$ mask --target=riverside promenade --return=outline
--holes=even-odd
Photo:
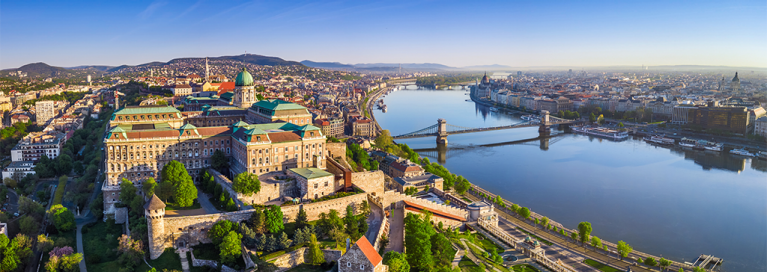
[[[636,258],[640,257],[644,259],[651,257],[657,261],[661,258],[640,251],[634,250],[625,258],[621,261],[615,244],[602,239],[602,244],[608,247],[608,252],[601,249],[595,249],[588,245],[584,246],[568,237],[543,229],[533,221],[520,218],[514,213],[508,209],[493,204],[501,218],[511,225],[516,226],[526,231],[534,234],[552,243],[581,255],[586,259],[592,259],[620,270],[625,270],[627,266],[635,263]],[[471,184],[471,190],[466,194],[472,201],[477,201],[486,200],[492,203],[496,195],[478,186]],[[683,263],[672,261],[672,264],[665,270],[672,271],[678,271],[681,267],[686,271],[692,271],[692,267]],[[632,271],[660,271],[660,267],[649,267],[643,264],[632,266]],[[568,233],[579,232],[576,230],[566,228],[559,223],[550,219],[550,224],[564,230]],[[531,219],[544,217],[542,215],[531,212]],[[516,203],[503,199],[504,204],[509,207]],[[485,194],[489,197],[485,200],[479,193]]]

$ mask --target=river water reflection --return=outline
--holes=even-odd
[[[537,127],[448,136],[449,143],[446,152],[437,152],[434,138],[400,140],[434,162],[440,160],[452,172],[465,177],[472,182],[573,229],[582,221],[591,221],[596,236],[614,242],[624,240],[637,250],[665,257],[675,261],[691,261],[701,254],[711,254],[725,259],[723,271],[767,271],[767,161],[741,158],[725,153],[707,152],[675,147],[659,147],[634,139],[618,142],[576,134],[560,134],[545,142],[537,141],[513,144],[486,145],[538,137]],[[381,126],[397,136],[436,124],[437,118],[445,118],[449,124],[467,127],[484,127],[506,125],[521,122],[519,116],[495,112],[469,101],[468,89],[447,91],[417,90],[415,85],[383,97],[389,111],[375,110],[375,116]]]

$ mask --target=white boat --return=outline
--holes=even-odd
[[[645,141],[658,144],[665,145],[673,145],[674,143],[674,139],[656,135],[655,136],[647,137],[644,138]]]
[[[734,149],[730,150],[730,152],[731,154],[745,156],[750,157],[754,157],[755,155],[751,153],[744,149]]]
[[[697,145],[698,141],[698,140],[686,138],[682,138],[679,143],[680,146],[687,147],[694,147]]]
[[[765,151],[760,151],[758,152],[757,152],[756,156],[762,159],[767,159],[767,152]]]
[[[491,107],[490,110],[492,112],[498,112],[498,109],[494,107]]]
[[[715,151],[722,151],[723,147],[723,144],[721,143],[710,141],[700,140],[702,141],[698,141],[698,146],[701,147],[706,150]]]
[[[591,135],[608,138],[612,139],[619,140],[625,139],[629,137],[628,132],[624,131],[614,130],[602,127],[591,128],[587,127],[574,127],[573,129],[574,131],[586,134]]]

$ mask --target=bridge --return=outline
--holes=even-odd
[[[440,163],[444,164],[449,158],[469,152],[475,152],[484,148],[500,146],[517,145],[535,146],[544,151],[548,150],[549,146],[565,138],[562,133],[557,135],[547,136],[541,136],[529,139],[517,140],[505,142],[488,144],[474,145],[450,145],[450,148],[446,145],[438,145],[434,148],[412,149],[416,152],[423,156],[435,159]]]
[[[394,136],[393,139],[403,139],[427,137],[436,137],[437,144],[447,144],[447,136],[449,135],[500,130],[528,127],[539,127],[539,133],[541,136],[545,136],[549,135],[550,127],[554,125],[569,125],[574,124],[578,121],[559,118],[550,116],[548,111],[542,110],[540,116],[540,120],[532,120],[510,125],[482,128],[472,128],[448,124],[445,119],[438,119],[437,124],[412,132],[400,135]]]

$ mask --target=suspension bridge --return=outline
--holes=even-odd
[[[445,163],[447,159],[455,156],[459,156],[464,153],[471,152],[476,152],[478,149],[491,147],[513,145],[523,145],[539,147],[542,150],[548,150],[549,146],[565,138],[563,134],[558,134],[560,135],[541,136],[534,138],[497,143],[476,145],[450,145],[449,147],[446,145],[438,145],[434,148],[412,149],[416,152],[423,156],[435,159],[440,163]]]
[[[450,124],[449,125],[445,119],[438,119],[437,124],[412,132],[394,136],[393,139],[403,139],[427,137],[436,137],[437,144],[447,144],[447,136],[450,135],[479,132],[529,127],[539,127],[539,133],[542,137],[548,135],[550,127],[554,125],[569,125],[577,123],[578,121],[559,118],[550,116],[548,111],[542,110],[540,116],[540,120],[530,120],[510,125],[481,128],[475,128],[459,126]]]

